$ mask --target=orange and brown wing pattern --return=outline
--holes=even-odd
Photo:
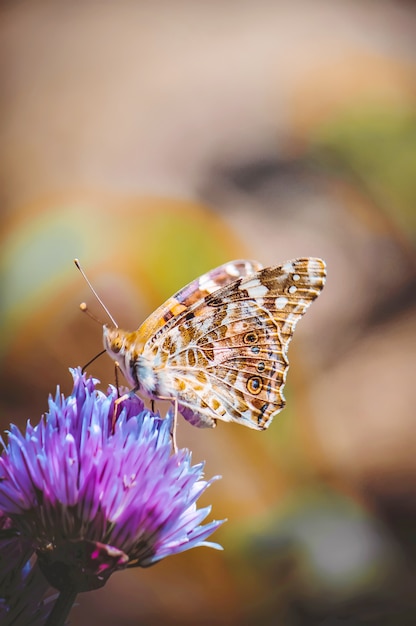
[[[170,327],[175,324],[175,318],[188,311],[193,306],[202,302],[205,297],[241,278],[252,275],[263,266],[256,260],[235,260],[220,266],[195,279],[181,289],[155,310],[143,323],[137,331],[142,342],[153,340],[159,332]]]
[[[287,349],[297,323],[311,303],[319,294],[324,286],[326,273],[324,261],[314,258],[300,258],[276,267],[261,269],[215,290],[189,306],[146,344],[144,352],[166,373],[173,397],[177,398],[181,411],[190,422],[200,426],[213,426],[216,419],[238,422],[255,429],[266,429],[273,417],[283,408],[285,402],[283,392],[288,366]]]

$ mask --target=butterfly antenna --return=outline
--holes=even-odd
[[[79,306],[80,310],[88,316],[89,318],[103,326],[104,324],[99,318],[90,311],[86,303],[82,302]]]
[[[79,259],[74,259],[74,262],[77,268],[80,272],[97,300],[102,307],[105,312],[116,329],[118,325],[106,306],[99,296],[89,280],[80,264]],[[93,319],[99,322],[89,311],[85,303],[81,303],[81,310],[85,311]]]

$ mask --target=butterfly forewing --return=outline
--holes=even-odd
[[[179,303],[185,307],[173,314],[157,332],[150,336],[143,350],[144,356],[155,363],[155,368],[165,372],[173,398],[178,400],[180,410],[191,423],[200,426],[213,426],[216,419],[238,422],[255,429],[264,429],[270,424],[271,418],[283,408],[285,402],[283,392],[288,367],[287,350],[297,322],[322,289],[325,281],[325,264],[321,259],[305,258],[288,262],[280,266],[256,270],[252,273],[247,272],[231,282],[224,278],[223,286],[216,288],[213,276],[220,268],[198,279],[179,292],[158,310],[162,312],[167,311],[169,303]],[[202,284],[211,285],[211,289],[203,289]],[[228,278],[233,273],[226,271]]]
[[[252,275],[263,266],[256,260],[237,260],[222,265],[192,281],[177,292],[151,314],[143,323],[137,331],[141,342],[152,342],[169,328],[176,325],[179,319],[185,317],[192,307],[202,302],[206,296],[239,279]]]

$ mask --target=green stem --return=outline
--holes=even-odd
[[[61,592],[55,603],[55,604],[46,622],[45,626],[64,626],[65,622],[74,603],[77,595],[76,591],[70,588],[67,591]]]

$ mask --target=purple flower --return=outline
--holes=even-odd
[[[208,546],[221,549],[218,544],[206,541],[207,537],[221,525],[222,520],[200,525],[210,512],[210,507],[197,509],[196,501],[212,481],[202,480],[203,464],[192,466],[190,453],[185,449],[171,455],[170,425],[172,416],[162,419],[145,409],[142,401],[135,396],[129,396],[116,405],[117,391],[111,387],[107,396],[96,389],[96,381],[81,374],[80,369],[71,370],[74,380],[73,392],[68,398],[61,395],[58,388],[55,398],[49,398],[49,411],[36,427],[28,423],[24,434],[12,425],[0,462],[0,509],[11,521],[22,541],[30,544],[37,554],[39,566],[50,584],[61,591],[70,587],[77,592],[101,587],[114,571],[133,566],[147,567],[166,557],[197,546]]]

